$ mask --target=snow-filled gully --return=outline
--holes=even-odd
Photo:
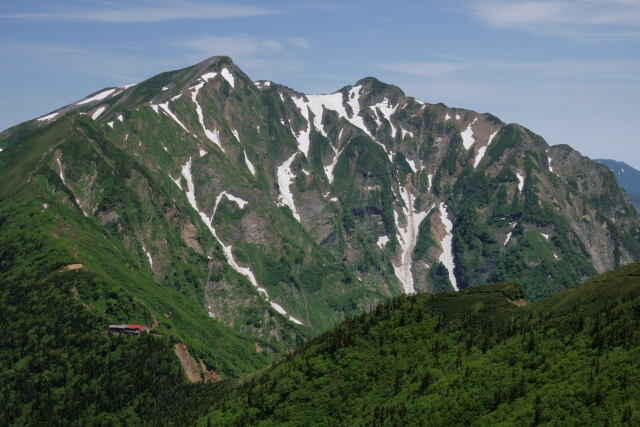
[[[448,271],[449,278],[453,288],[457,291],[459,290],[456,277],[454,273],[455,267],[455,263],[453,253],[453,224],[448,216],[447,207],[444,203],[440,203],[438,208],[440,213],[441,221],[445,229],[446,233],[441,242],[441,246],[443,251],[439,259],[441,263],[445,266]]]
[[[216,128],[212,131],[206,128],[204,121],[203,112],[201,107],[197,101],[197,96],[199,92],[208,80],[212,79],[218,74],[215,72],[203,74],[200,78],[201,82],[191,87],[191,98],[196,107],[196,111],[200,125],[201,125],[206,136],[220,148],[220,150],[224,152],[224,149],[221,142],[219,138],[219,132]]]
[[[414,207],[413,199],[411,193],[404,187],[400,185],[400,195],[404,204],[402,209],[406,222],[406,227],[400,227],[398,214],[394,209],[394,218],[397,231],[396,236],[401,248],[400,266],[393,265],[395,274],[402,284],[406,294],[411,294],[415,292],[412,272],[413,256],[413,251],[417,241],[420,223],[426,218],[433,207],[426,212],[417,211]]]
[[[58,173],[61,180],[63,184],[64,185],[68,188],[71,193],[73,194],[73,192],[66,182],[64,175],[64,172],[62,164],[60,158],[62,156],[55,155],[55,158],[59,169]],[[79,199],[76,196],[75,201],[76,203],[83,213],[85,217],[89,216],[80,203]]]
[[[339,92],[331,94],[325,94],[305,95],[306,100],[302,97],[290,97],[307,123],[306,129],[296,132],[292,131],[296,138],[300,152],[307,156],[310,144],[311,124],[326,138],[327,134],[322,123],[324,109],[334,111],[338,114],[339,118],[343,118],[363,131],[375,143],[382,147],[392,163],[394,155],[368,131],[363,119],[359,114],[361,110],[358,97],[363,89],[359,85],[350,89],[346,102],[351,107],[352,115],[348,114],[343,103],[343,94]],[[383,124],[378,111],[382,114],[382,118],[387,119],[392,126],[392,135],[398,133],[390,118],[397,108],[392,106],[389,100],[385,99],[381,102],[370,107],[374,114],[374,118],[379,125]],[[333,172],[339,158],[345,147],[338,149],[332,145],[330,146],[334,152],[334,157],[330,165],[323,167],[330,183],[333,183]],[[313,114],[313,120],[309,114]]]
[[[291,169],[291,165],[298,153],[297,151],[287,159],[277,170],[278,183],[280,195],[278,201],[278,206],[285,206],[289,207],[295,219],[300,223],[300,217],[297,211],[290,187],[293,183],[295,179],[295,175]]]
[[[198,209],[197,202],[195,195],[195,189],[191,169],[192,160],[190,158],[182,168],[181,174],[185,179],[187,183],[187,190],[184,190],[191,207],[197,212],[212,235],[223,248],[223,253],[228,264],[236,271],[247,278],[250,282],[272,307],[279,313],[286,317],[291,321],[302,326],[303,323],[291,316],[278,304],[270,300],[267,291],[259,285],[253,273],[250,268],[240,266],[235,259],[231,245],[225,245],[217,234],[215,229],[212,224],[218,207],[223,197],[237,204],[241,210],[249,203],[225,191],[222,192],[217,196],[211,216],[208,216],[205,212]],[[180,182],[180,178],[176,179],[170,177],[175,184],[182,190]]]

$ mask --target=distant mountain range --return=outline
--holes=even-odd
[[[640,171],[630,166],[626,163],[614,160],[606,159],[594,159],[594,161],[605,165],[611,169],[615,176],[618,183],[627,193],[633,204],[640,210]]]

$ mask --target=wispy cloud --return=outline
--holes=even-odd
[[[0,70],[12,69],[29,73],[39,69],[45,70],[49,73],[75,73],[75,75],[84,75],[99,76],[101,80],[114,84],[135,83],[143,77],[148,76],[161,70],[165,70],[184,65],[179,60],[172,58],[157,58],[145,57],[142,61],[139,52],[128,53],[116,52],[102,52],[71,45],[35,42],[11,41],[0,41],[0,48],[6,61],[0,62]]]
[[[435,61],[399,62],[378,64],[378,68],[411,76],[430,78],[438,78],[485,73],[505,75],[513,75],[519,78],[529,75],[535,75],[556,78],[570,78],[607,79],[625,79],[640,80],[640,60],[570,60],[565,61],[513,62],[489,61]]]
[[[303,69],[303,62],[297,59],[296,52],[309,46],[308,42],[302,37],[285,38],[280,40],[259,37],[248,34],[237,34],[235,35],[208,35],[172,42],[171,45],[186,50],[187,59],[194,63],[206,57],[216,55],[225,55],[229,56],[248,73],[258,78],[276,78],[287,72]]]
[[[144,22],[148,23],[190,19],[223,19],[265,15],[279,13],[275,10],[259,6],[248,5],[244,6],[226,4],[173,0],[166,0],[162,1],[144,1],[134,5],[129,2],[114,1],[110,3],[108,7],[91,9],[61,9],[36,12],[15,13],[2,15],[3,18],[27,20],[54,21],[85,21],[115,23],[137,23]]]
[[[538,1],[516,0],[491,0],[484,2],[468,2],[467,7],[473,16],[495,28],[518,29],[543,34],[576,37],[594,37],[606,39],[623,39],[640,38],[640,1],[636,0],[550,0]]]
[[[298,47],[306,49],[311,47],[310,43],[309,42],[306,38],[298,36],[299,37],[293,37],[289,38],[289,42],[293,45]]]
[[[174,45],[187,48],[197,52],[198,55],[206,56],[215,55],[227,55],[235,58],[239,57],[260,56],[283,51],[283,44],[277,40],[259,38],[246,34],[241,34],[230,36],[222,36],[210,35],[184,40],[173,42]]]

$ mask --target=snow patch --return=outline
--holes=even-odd
[[[122,114],[119,114],[116,119],[118,121],[123,122],[124,118]]]
[[[512,230],[507,233],[505,240],[503,244],[503,247],[505,247],[510,240],[514,229],[517,224],[517,222],[512,222],[514,223],[510,223],[511,229]]]
[[[251,174],[255,176],[255,170],[254,166],[249,159],[246,153],[246,151],[242,151],[244,152],[244,160],[247,167],[251,173]]]
[[[448,121],[451,117],[447,112],[445,116],[445,121]]]
[[[199,156],[202,157],[203,157],[209,153],[205,150],[201,149],[199,151]]]
[[[214,78],[217,76],[217,72],[210,72],[202,75],[200,78],[201,79],[205,82]]]
[[[212,131],[206,128],[204,121],[202,109],[197,100],[197,96],[200,90],[208,80],[214,78],[218,73],[213,72],[211,73],[207,73],[201,76],[201,80],[203,81],[191,87],[191,98],[196,107],[196,111],[200,125],[201,125],[206,136],[213,142],[224,152],[224,149],[221,142],[219,138],[219,132],[216,128]]]
[[[275,309],[277,312],[286,317],[294,323],[298,324],[299,325],[303,325],[303,323],[291,316],[287,314],[286,310],[283,307],[276,303],[272,301],[270,301],[270,303],[271,307]]]
[[[298,143],[298,149],[307,157],[310,144],[311,120],[310,122],[308,103],[302,98],[297,97],[293,97],[292,100],[296,106],[307,123],[305,129],[300,131],[295,134],[296,139]],[[317,130],[321,132],[325,132],[322,128]]]
[[[113,129],[114,123],[114,121],[111,121],[107,123],[108,126]]]
[[[163,91],[165,91],[169,89],[169,87],[165,86],[164,86],[160,89]]]
[[[456,120],[460,120],[461,116],[458,114],[456,114],[455,117]]]
[[[383,249],[390,240],[388,236],[384,235],[385,236],[379,236],[377,242],[377,246],[381,249]]]
[[[433,174],[430,174],[427,176],[428,180],[428,191],[431,191],[433,182]]]
[[[239,142],[241,142],[238,131],[234,129],[233,128],[232,133],[234,136],[238,141]]]
[[[57,155],[56,157],[56,161],[58,165],[59,171],[59,176],[61,179],[61,180],[65,186],[67,185],[65,180],[63,168],[59,157]]]
[[[308,125],[306,130],[301,132],[296,136],[300,151],[307,155],[309,144],[310,127],[312,123],[309,112],[313,114],[313,124],[317,131],[326,137],[327,134],[322,124],[322,115],[324,109],[335,111],[339,117],[348,121],[353,125],[359,128],[377,144],[383,148],[392,163],[393,161],[393,155],[387,149],[385,145],[376,140],[368,130],[362,117],[359,115],[361,111],[359,101],[359,96],[362,92],[362,86],[356,86],[351,88],[347,96],[347,103],[351,108],[353,114],[348,114],[344,105],[343,94],[339,92],[333,94],[311,95],[305,95],[307,99],[295,97],[291,99],[299,109],[302,115],[307,121]],[[331,145],[334,152],[334,157],[331,165],[324,167],[328,179],[330,183],[333,181],[333,170],[344,147],[339,151]],[[388,102],[377,105],[382,107],[381,112],[388,115],[390,110],[395,110]]]
[[[227,192],[225,192],[225,197],[226,195],[227,199],[237,204],[240,209],[244,209],[244,208],[248,203],[248,202],[242,199]]]
[[[382,119],[387,119],[391,127],[391,135],[396,135],[396,131],[395,127],[391,121],[391,115],[395,113],[398,106],[393,107],[388,99],[384,99],[383,101],[370,107],[374,112],[374,118],[379,128],[382,123]],[[382,118],[379,117],[378,110],[382,113]]]
[[[484,156],[488,147],[490,146],[493,140],[497,134],[499,130],[494,131],[489,137],[487,144],[479,149],[476,155],[473,168],[477,167]]]
[[[370,135],[364,122],[363,118],[359,115],[360,111],[360,107],[359,98],[362,93],[362,86],[355,86],[350,89],[347,101],[348,105],[350,106],[353,113],[351,117],[345,115],[347,119],[355,126],[361,129],[368,135]]]
[[[409,165],[414,173],[417,173],[416,165],[414,161],[410,159],[406,158],[406,160]]]
[[[164,102],[166,103],[158,104],[158,107],[163,111],[181,127],[187,132],[189,132],[187,128],[185,126],[169,108],[168,103],[169,102]]]
[[[449,274],[449,278],[453,288],[457,291],[459,290],[454,271],[455,267],[452,244],[453,240],[453,224],[448,216],[447,207],[444,203],[440,203],[439,208],[440,215],[442,224],[445,228],[446,234],[441,241],[441,245],[443,252],[440,256],[439,260],[447,269]]]
[[[54,119],[59,114],[58,112],[54,112],[54,113],[49,114],[41,117],[36,120],[38,121],[48,121]]]
[[[397,231],[396,237],[401,247],[400,266],[393,265],[395,274],[402,284],[406,294],[411,294],[415,292],[413,274],[412,275],[413,254],[418,236],[420,224],[427,216],[433,207],[427,212],[420,212],[415,209],[412,196],[406,188],[400,185],[400,196],[403,202],[402,210],[407,225],[403,228],[399,226],[398,212],[394,210],[394,218]]]
[[[507,245],[508,241],[509,242],[512,235],[512,231],[509,231],[506,236],[505,241],[503,245],[503,247]]]
[[[143,246],[143,249],[148,259],[150,266],[151,269],[153,269],[153,260],[149,251]]]
[[[472,126],[477,120],[477,118],[473,120],[463,132],[461,132],[461,136],[463,140],[463,145],[466,150],[468,150],[475,142],[475,138],[473,134]]]
[[[548,157],[548,168],[549,172],[553,173],[552,162],[552,158],[550,157]]]
[[[522,192],[524,185],[524,176],[522,175],[518,172],[519,173],[516,173],[518,180],[518,188],[519,192]]]
[[[100,107],[92,113],[91,117],[94,121],[95,120],[106,110],[106,106],[102,106]]]
[[[291,170],[291,165],[298,153],[296,152],[277,169],[278,183],[280,194],[278,201],[278,206],[288,206],[290,209],[295,219],[299,222],[301,221],[296,209],[295,203],[293,197],[290,187],[293,183],[296,175]]]
[[[221,74],[225,80],[227,80],[232,87],[233,89],[234,87],[234,77],[232,73],[226,68],[224,68],[221,70]]]
[[[83,105],[91,102],[98,101],[102,100],[106,98],[116,91],[116,89],[108,89],[93,96],[76,103],[76,105]]]
[[[488,146],[482,146],[478,151],[475,158],[473,168],[476,168],[479,164],[483,157],[486,151],[487,147]]]
[[[257,81],[253,83],[255,84],[254,85],[260,89],[262,89],[266,87],[270,87],[271,83],[270,81]]]
[[[497,130],[491,134],[488,140],[487,145],[488,146],[490,145],[497,134],[498,134],[499,130]]]
[[[405,129],[400,127],[401,132],[402,134],[401,138],[404,139],[407,135],[411,138],[412,138],[416,135],[413,134],[413,132],[405,130]]]
[[[542,236],[543,237],[547,240],[549,240],[550,235],[549,237],[549,235],[544,233],[540,233]]]
[[[328,165],[323,167],[324,170],[328,180],[330,184],[332,183],[334,179],[334,175],[333,175],[335,167],[336,166],[340,156],[346,147],[346,144],[342,149],[338,151],[332,145],[331,148],[332,148],[334,152],[334,156],[331,162],[332,163]]]

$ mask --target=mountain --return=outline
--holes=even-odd
[[[329,95],[306,95],[269,81],[254,82],[226,57],[214,57],[186,69],[163,73],[134,86],[105,89],[78,102],[3,132],[0,136],[1,197],[6,201],[22,194],[57,208],[63,206],[117,241],[136,259],[136,267],[206,308],[209,316],[239,331],[290,348],[347,317],[372,307],[385,298],[405,292],[457,289],[492,281],[521,281],[529,300],[549,295],[596,274],[638,259],[638,216],[608,170],[564,145],[549,147],[542,138],[517,124],[505,124],[492,115],[418,102],[393,86],[369,77]]]
[[[636,208],[640,209],[640,171],[623,162],[606,159],[596,159],[593,161],[603,164],[611,169],[618,183],[627,193],[630,199]]]
[[[189,68],[163,73],[132,86],[106,88],[79,101],[0,133],[0,306],[5,314],[0,321],[0,387],[7,403],[0,424],[43,423],[52,416],[85,424],[107,418],[116,423],[134,423],[172,407],[205,407],[208,393],[181,394],[180,390],[196,390],[186,382],[236,378],[263,367],[345,319],[376,308],[383,300],[405,293],[460,290],[489,282],[521,282],[528,301],[549,296],[602,272],[640,258],[638,215],[609,169],[586,158],[567,146],[548,146],[541,137],[516,124],[507,124],[492,115],[416,101],[396,87],[368,77],[328,95],[306,95],[270,81],[253,81],[226,57],[213,57]],[[151,336],[109,336],[108,325],[126,323],[149,325]],[[198,387],[219,390],[207,382]]]
[[[371,312],[349,320],[311,341],[300,350],[266,370],[238,382],[233,389],[220,394],[212,410],[200,419],[199,425],[498,425],[637,425],[640,420],[639,402],[640,348],[640,264],[636,263],[532,304],[524,303],[522,289],[516,284],[499,284],[471,287],[461,291],[396,297]]]

